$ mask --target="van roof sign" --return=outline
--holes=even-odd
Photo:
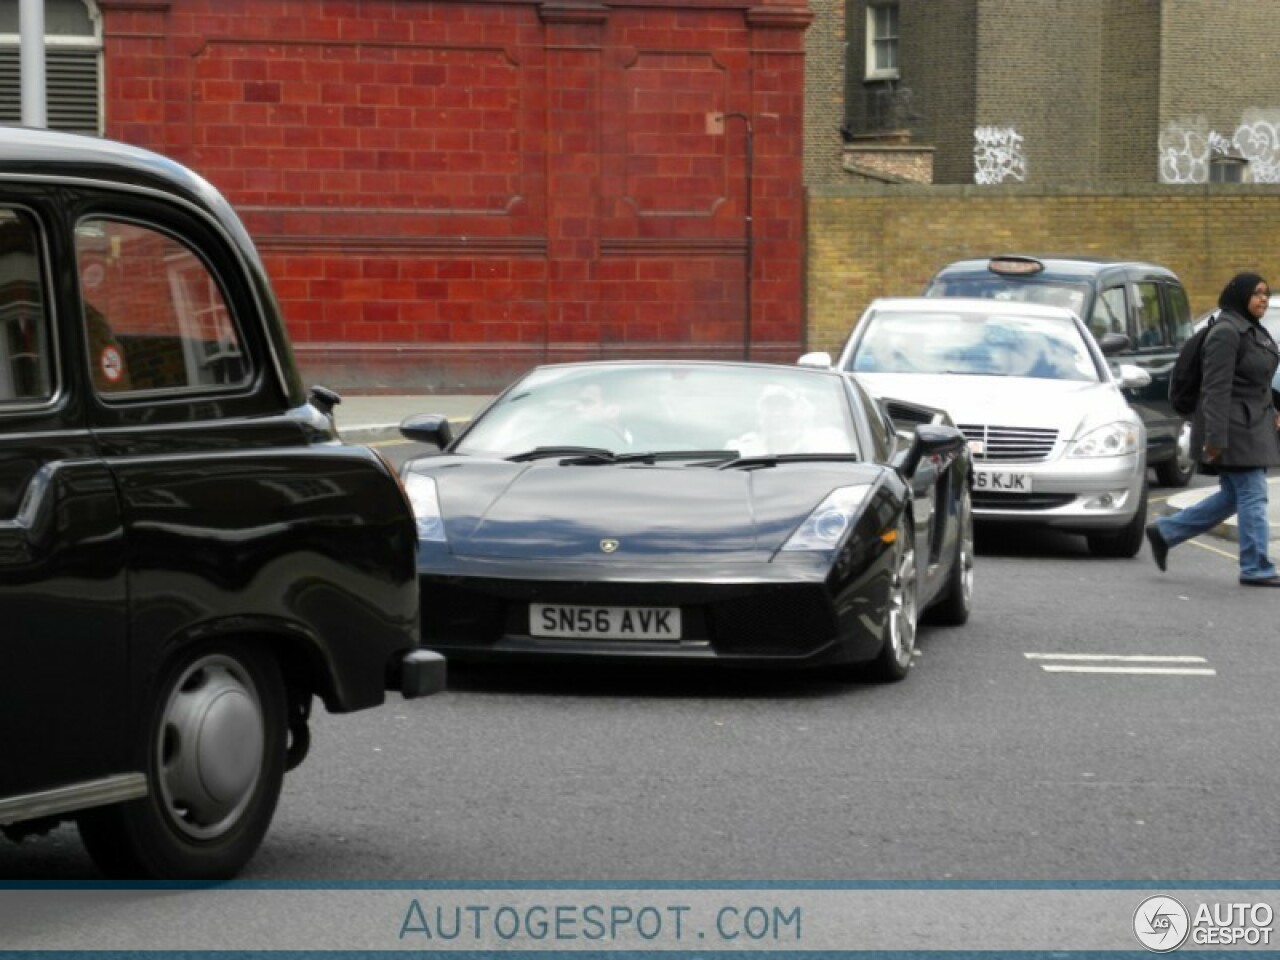
[[[991,259],[988,264],[988,269],[994,273],[1008,275],[1028,275],[1044,271],[1044,265],[1041,261],[1027,257],[1004,256]]]

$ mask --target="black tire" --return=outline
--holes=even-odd
[[[943,597],[924,614],[928,622],[941,625],[958,626],[966,623],[970,615],[972,603],[975,552],[973,523],[970,492],[966,488],[961,495],[958,513],[956,552]]]
[[[278,664],[270,654],[243,643],[222,640],[184,651],[169,662],[149,695],[150,710],[135,762],[147,775],[149,794],[144,798],[91,811],[79,818],[79,831],[89,853],[103,873],[114,879],[224,880],[234,877],[256,852],[272,820],[282,787],[288,738],[285,689]]]
[[[1145,482],[1141,491],[1139,507],[1131,521],[1119,531],[1102,534],[1091,534],[1087,536],[1089,550],[1093,556],[1115,558],[1133,558],[1139,553],[1144,542],[1146,521],[1148,510],[1148,490]]]
[[[1196,472],[1196,463],[1190,451],[1190,422],[1184,422],[1177,442],[1175,456],[1154,466],[1157,481],[1160,486],[1174,488],[1182,488],[1187,486]]]
[[[898,682],[904,679],[909,672],[915,645],[919,619],[918,602],[918,573],[914,541],[914,529],[909,517],[904,516],[899,523],[894,545],[884,642],[878,657],[866,666],[868,679],[881,683]]]

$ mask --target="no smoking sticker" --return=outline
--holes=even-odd
[[[117,347],[107,346],[102,351],[100,357],[100,367],[104,376],[108,382],[117,383],[121,379],[124,367],[123,358]]]

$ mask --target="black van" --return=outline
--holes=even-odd
[[[957,261],[943,268],[928,282],[924,294],[931,297],[965,296],[1066,306],[1082,318],[1097,339],[1116,332],[1129,338],[1128,348],[1107,353],[1109,362],[1138,365],[1151,376],[1150,385],[1124,391],[1127,398],[1143,418],[1148,432],[1148,462],[1162,486],[1186,487],[1196,469],[1189,450],[1189,424],[1173,411],[1168,398],[1169,377],[1181,343],[1189,336],[1192,322],[1188,297],[1178,277],[1169,269],[1145,262],[1066,256],[1001,255],[997,257]]]

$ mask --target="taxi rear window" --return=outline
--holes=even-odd
[[[1064,307],[1081,316],[1089,297],[1090,285],[1084,282],[1057,278],[1040,273],[1025,275],[984,273],[937,278],[925,293],[928,297],[974,297],[1012,302],[1029,303]]]

